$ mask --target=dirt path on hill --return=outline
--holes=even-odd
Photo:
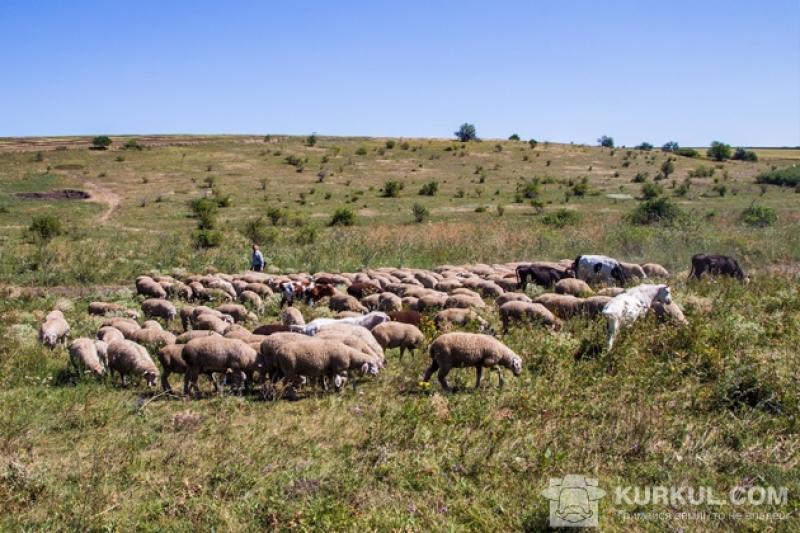
[[[106,208],[104,212],[99,216],[99,221],[104,223],[108,221],[111,216],[120,203],[121,197],[109,189],[92,182],[85,182],[85,186],[89,191],[91,195],[90,201],[94,201],[100,203],[105,204]]]

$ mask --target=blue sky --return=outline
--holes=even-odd
[[[559,1],[328,1],[216,1],[140,0],[127,2],[4,0],[0,5],[0,136],[123,133],[266,133],[448,137],[464,121],[474,123],[483,138],[505,137],[515,132],[528,139],[590,143],[605,133],[621,144],[675,140],[684,145],[706,145],[715,138],[736,145],[800,145],[800,1]]]

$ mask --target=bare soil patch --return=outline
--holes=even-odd
[[[62,190],[35,192],[31,192],[17,193],[16,196],[23,199],[42,200],[83,200],[91,198],[90,192],[74,189],[64,189]]]

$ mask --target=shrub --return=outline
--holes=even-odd
[[[712,177],[716,169],[701,164],[694,169],[689,172],[689,177],[702,178]]]
[[[335,226],[339,225],[344,226],[350,226],[354,224],[356,216],[353,210],[347,207],[342,207],[335,210],[333,214],[329,223],[330,226]]]
[[[363,156],[367,154],[367,150],[366,147],[360,146],[362,147],[357,148],[354,155]]]
[[[396,144],[396,141],[394,140],[387,140],[385,143],[385,147],[390,150],[394,148]]]
[[[615,147],[614,146],[614,142],[613,137],[607,136],[608,135],[604,135],[597,139],[598,144],[602,147],[611,148]]]
[[[646,151],[649,151],[653,149],[653,145],[647,142],[642,142],[642,143],[636,146],[635,145],[635,149]]]
[[[753,203],[741,213],[741,220],[748,225],[755,227],[764,227],[774,225],[777,220],[777,215],[775,209],[765,206],[760,206]]]
[[[675,190],[675,195],[681,197],[686,196],[690,189],[691,184],[691,180],[687,177]]]
[[[317,138],[316,133],[313,133],[307,137],[305,142],[306,146],[312,147],[316,145],[318,139]]]
[[[718,141],[713,141],[711,145],[707,151],[707,156],[715,161],[723,161],[727,159],[730,159],[732,150],[730,145],[722,143]]]
[[[222,243],[223,235],[221,231],[212,229],[200,229],[195,232],[195,239],[194,237],[195,246],[199,248],[211,248],[219,246]]]
[[[652,183],[645,183],[642,187],[642,199],[649,200],[655,198],[663,194],[663,188],[659,184],[650,182]]]
[[[508,139],[508,140],[513,141],[520,141],[520,137],[518,134],[514,133],[515,134],[510,135]]]
[[[680,148],[674,151],[676,154],[685,157],[694,158],[699,156],[699,152],[692,148]]]
[[[398,196],[400,191],[404,188],[404,184],[402,182],[395,180],[389,180],[384,183],[383,189],[382,187],[381,192],[381,196],[388,198],[394,198]]]
[[[643,183],[647,181],[648,176],[646,172],[640,171],[635,176],[632,181],[634,183]]]
[[[674,141],[670,141],[661,146],[661,150],[664,152],[677,152],[680,148],[678,143]]]
[[[218,208],[217,202],[209,198],[198,198],[190,201],[190,207],[194,215],[194,217],[198,219],[198,227],[201,229],[210,229],[214,227],[216,220],[216,216]]]
[[[723,184],[716,184],[712,189],[712,191],[716,192],[720,197],[724,197],[726,195],[727,191],[727,186]]]
[[[627,215],[629,222],[639,225],[645,225],[657,223],[672,223],[678,221],[682,216],[682,212],[678,206],[666,197],[661,196],[656,198],[645,201],[639,204],[632,212]]]
[[[464,122],[454,134],[458,139],[459,141],[464,142],[473,141],[477,140],[477,134],[475,126],[473,124],[465,123]]]
[[[562,228],[568,225],[574,225],[580,222],[581,216],[578,212],[570,209],[559,208],[544,215],[541,220],[543,224],[560,228]]]
[[[588,178],[584,176],[581,180],[575,183],[572,187],[571,191],[574,196],[578,197],[582,197],[587,194],[589,189]]]
[[[438,192],[439,184],[437,181],[433,180],[427,183],[426,183],[421,187],[419,191],[419,195],[430,196],[434,196]]]
[[[522,197],[530,199],[534,199],[538,197],[540,193],[539,186],[540,181],[537,177],[529,180],[525,180],[522,182],[517,184],[517,193]]]
[[[531,148],[536,148],[538,141],[535,139],[530,139],[528,142]]]
[[[487,211],[487,210],[486,206],[479,206],[475,208],[474,212],[479,213],[483,213]]]
[[[29,234],[33,237],[34,240],[40,243],[44,243],[48,242],[57,236],[62,234],[62,226],[60,218],[50,215],[42,215],[33,217],[31,224],[28,229]]]
[[[277,229],[269,226],[263,216],[260,216],[247,222],[242,232],[243,234],[250,242],[262,245],[272,244],[276,241],[279,234]]]
[[[735,160],[754,162],[758,161],[757,155],[754,151],[748,150],[742,147],[737,147],[734,152],[732,159]]]
[[[92,145],[94,149],[104,150],[112,144],[112,140],[106,135],[100,135],[102,136],[97,136],[92,139]]]
[[[665,179],[669,177],[669,175],[673,173],[675,169],[674,165],[671,159],[668,159],[663,162],[660,168],[662,174],[663,174]]]
[[[800,166],[795,165],[786,167],[763,172],[757,176],[756,183],[770,184],[783,186],[796,187],[800,186]]]
[[[424,206],[416,202],[412,207],[412,214],[416,223],[420,223],[429,217],[430,213],[428,209]]]
[[[284,158],[284,162],[289,165],[298,168],[302,168],[303,164],[303,160],[299,157],[295,155],[291,154]]]
[[[136,139],[131,139],[127,141],[123,144],[123,149],[128,150],[133,150],[140,151],[144,150],[142,145],[138,143]]]
[[[401,150],[407,151],[410,147],[410,144],[406,141],[400,145]]]
[[[282,223],[285,224],[288,218],[288,213],[284,209],[277,207],[274,206],[267,208],[266,213],[267,218],[268,218],[274,227]]]
[[[505,211],[505,209],[503,205],[498,204],[496,207],[497,216],[500,217],[501,217],[504,215]]]

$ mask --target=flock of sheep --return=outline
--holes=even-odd
[[[386,366],[385,350],[399,348],[400,354],[420,348],[426,339],[420,328],[425,316],[431,316],[439,334],[428,348],[431,362],[422,379],[427,383],[435,372],[444,391],[451,391],[446,378],[452,368],[475,367],[478,387],[483,368],[498,369],[502,381],[502,367],[519,376],[524,361],[500,341],[484,316],[496,305],[504,334],[512,324],[560,330],[562,321],[578,315],[606,317],[609,349],[622,328],[650,311],[660,319],[686,323],[680,308],[672,301],[668,285],[642,283],[626,289],[622,284],[669,277],[669,273],[658,264],[627,264],[604,256],[581,256],[573,261],[442,266],[435,269],[379,268],[359,272],[276,275],[261,273],[188,275],[179,280],[170,276],[139,276],[135,289],[142,298],[141,312],[110,302],[91,302],[88,307],[89,313],[103,318],[95,339],[77,338],[68,345],[72,363],[99,376],[117,372],[124,386],[127,376],[143,377],[150,387],[160,378],[164,391],[172,391],[168,378],[172,373],[184,374],[184,394],[200,395],[198,376],[207,375],[215,388],[230,386],[242,390],[259,383],[264,396],[272,396],[282,381],[284,397],[295,398],[299,387],[315,385],[340,389],[349,379],[355,388],[354,375],[375,376]],[[40,342],[52,348],[67,341],[70,328],[61,311],[52,311],[40,327]],[[333,316],[306,321],[293,302],[298,298],[315,307],[327,306]],[[281,297],[280,322],[257,325],[267,299]],[[550,290],[532,298],[523,291],[529,280]],[[478,333],[451,330],[468,325]],[[151,354],[160,362],[160,371]],[[180,309],[172,301],[181,301]]]

